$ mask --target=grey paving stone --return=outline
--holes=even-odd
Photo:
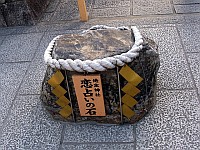
[[[71,0],[69,1],[61,1],[61,2],[55,12],[51,20],[53,22],[67,20],[79,20],[79,14],[78,5],[76,0]],[[91,0],[87,0],[86,2],[87,12],[90,13]]]
[[[108,0],[110,1],[106,0],[96,0],[95,2],[94,0],[93,8],[106,8],[111,7],[109,8],[114,7],[130,7],[131,5],[131,4],[130,0]]]
[[[136,145],[132,143],[126,144],[117,144],[119,143],[113,144],[114,143],[110,144],[112,143],[108,144],[96,144],[94,143],[90,144],[70,145],[67,143],[63,143],[62,146],[62,150],[134,150],[135,146]]]
[[[27,61],[31,61],[42,36],[42,33],[37,33],[39,34],[31,34],[13,35],[7,36],[5,40],[3,42],[0,48],[0,62],[12,62]]]
[[[46,65],[45,65],[43,56],[46,49],[51,40],[56,36],[58,36],[55,34],[45,34],[43,38],[42,39],[37,51],[36,55],[31,64],[25,77],[19,91],[19,94],[40,94],[41,87],[44,75],[46,71]]]
[[[0,33],[1,37],[3,35],[9,35],[15,32],[17,30],[15,28],[3,27],[1,27],[0,29]]]
[[[133,0],[133,15],[139,15],[156,14],[169,14],[173,13],[170,2],[169,0],[151,0],[145,1],[147,0],[143,0],[137,1],[139,0]]]
[[[55,12],[57,8],[58,4],[59,6],[60,0],[50,0],[49,4],[45,11],[45,12],[52,13],[50,12]]]
[[[118,7],[116,8],[109,8],[97,9],[93,9],[92,11],[91,18],[104,17],[113,17],[126,16],[130,16],[130,6],[129,8],[125,7]]]
[[[36,59],[32,60],[35,62],[31,63],[31,64],[30,68],[29,68],[27,73],[25,77],[24,78],[22,85],[20,87],[19,94],[40,94],[41,87],[43,79],[46,69],[46,65],[44,63],[43,58],[41,59]]]
[[[17,91],[23,78],[28,67],[29,63],[10,63],[12,64],[7,63],[5,63],[0,64],[0,90],[1,88],[0,97],[0,130],[1,128],[4,120],[8,114],[9,110],[11,106]]]
[[[63,143],[75,143],[73,142],[80,143],[85,143],[92,142],[90,143],[97,142],[134,142],[134,136],[133,130],[134,126],[132,125],[121,125],[123,126],[117,125],[101,125],[83,124],[66,124]]]
[[[183,24],[189,23],[187,24],[194,23],[198,23],[196,24],[200,23],[200,19],[199,14],[193,14],[191,15],[185,15],[184,18],[185,22],[179,22]]]
[[[200,4],[192,4],[194,5],[191,4],[189,5],[174,5],[176,13],[199,13],[200,11]]]
[[[6,36],[0,36],[0,45],[1,45]]]
[[[46,26],[48,32],[59,30],[74,30],[87,29],[94,25],[98,25],[100,24],[112,26],[118,26],[137,25],[141,26],[148,25],[153,27],[160,26],[169,26],[174,24],[183,23],[181,24],[194,23],[200,23],[200,19],[199,15],[195,14],[191,15],[170,16],[163,16],[139,17],[132,17],[116,19],[117,18],[101,19],[92,19],[87,22],[80,22],[79,20],[75,21],[51,24],[47,25]]]
[[[62,6],[58,8],[52,17],[52,20],[50,20],[55,22],[57,21],[72,20],[78,20],[79,18],[79,12],[77,7],[69,6],[67,7],[69,8],[65,8],[63,7],[65,6],[61,5]],[[64,3],[60,3],[62,4]]]
[[[196,4],[200,3],[200,1],[198,0],[173,0],[173,4]]]
[[[137,124],[136,129],[136,142],[137,150],[156,149],[168,150],[171,149],[189,150],[189,149],[193,150],[199,149],[200,145],[200,123],[199,125],[200,117],[200,110],[197,95],[194,90],[187,90],[183,91],[162,91],[158,92],[157,99],[157,103],[155,107],[152,111],[149,116],[145,117],[142,121]]]
[[[188,52],[200,52],[200,37],[199,39],[200,31],[200,25],[198,24],[180,24],[179,26],[178,24],[178,29],[180,33],[182,41],[183,41],[185,51]]]
[[[84,27],[91,24],[93,25],[97,24],[101,24],[116,25],[116,26],[121,25],[119,26],[128,25],[156,25],[161,24],[159,25],[172,24],[178,24],[197,23],[197,24],[200,23],[200,18],[198,14],[194,14],[190,15],[183,14],[181,15],[169,15],[163,16],[165,15],[159,16],[152,16],[144,17],[146,16],[138,17],[130,17],[117,19],[113,18],[108,20],[103,20],[97,19],[99,20],[93,20],[89,22],[82,24],[83,28]]]
[[[48,29],[47,28],[46,26],[41,24],[36,24],[38,25],[30,26],[19,26],[14,28],[16,29],[15,32],[12,33],[16,35],[17,34],[22,34],[35,33],[39,33],[44,32]]]
[[[75,30],[81,30],[88,29],[93,26],[96,25],[100,24],[112,26],[120,26],[124,25],[129,24],[130,20],[131,19],[128,19],[124,21],[120,20],[101,20],[95,21],[97,20],[93,20],[86,22],[74,21],[69,23],[68,21],[66,24],[55,24],[47,25],[47,32],[62,31],[69,30],[67,31],[72,30],[70,31]],[[134,22],[133,20],[132,22]]]
[[[35,95],[37,96],[18,96],[11,110],[11,113],[4,127],[3,128],[0,138],[0,149],[17,149],[38,150],[54,150],[58,149],[61,137],[62,125],[62,124],[52,120],[49,117],[43,109],[39,99],[39,96]]]
[[[147,28],[141,29],[141,32],[146,36],[154,40],[158,45],[159,52],[160,54],[160,58],[161,64],[158,75],[158,88],[161,89],[181,89],[192,88],[194,87],[189,69],[184,53],[183,49],[181,45],[179,37],[177,31],[175,27],[165,27],[161,28]]]
[[[200,53],[190,53],[192,54],[187,54],[188,58],[188,59],[190,66],[194,79],[194,80],[196,84],[197,89],[198,87],[198,92],[200,96]]]
[[[43,22],[49,22],[51,20],[54,13],[44,13],[41,18],[40,21]]]
[[[67,30],[64,28],[59,28],[59,30],[48,32],[44,35],[51,35],[55,37],[55,36],[59,35],[70,34],[74,34],[81,33],[83,30],[84,29],[80,30]]]
[[[76,22],[72,22],[68,23],[70,22],[63,24],[57,24],[59,23],[54,24],[50,24],[46,26],[47,28],[47,32],[61,31],[65,31],[68,30],[66,31],[72,30],[70,31],[75,30],[81,30],[79,29],[83,27],[81,26],[85,26],[85,23],[78,21],[74,21]]]

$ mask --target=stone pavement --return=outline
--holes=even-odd
[[[88,0],[87,5],[90,15],[90,20],[87,22],[79,22],[78,17],[78,11],[76,5],[76,0],[53,0],[37,25],[26,27],[0,28],[0,88],[1,92],[0,97],[0,150],[65,150],[95,150],[147,150],[177,150],[196,150],[200,149],[200,62],[200,0],[97,0]],[[46,67],[43,61],[43,54],[48,44],[52,38],[59,34],[70,33],[75,33],[97,24],[103,24],[113,26],[136,25],[141,31],[145,35],[155,40],[159,47],[159,51],[161,59],[161,65],[158,76],[157,104],[150,114],[135,125],[106,125],[80,124],[71,124],[58,122],[51,119],[43,109],[39,98],[40,90]]]

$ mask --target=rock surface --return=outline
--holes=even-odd
[[[6,22],[5,24],[4,18],[1,12],[1,7],[0,10],[0,27],[2,27],[6,26]]]
[[[52,54],[53,58],[60,59],[60,58],[69,59],[69,58],[74,59],[78,58],[84,60],[88,59],[92,60],[97,58],[101,58],[118,54],[120,54],[123,52],[127,52],[131,48],[134,43],[133,36],[129,30],[119,31],[121,30],[91,30],[85,34],[81,34],[75,35],[74,34],[64,35],[61,39],[57,40]],[[155,99],[156,79],[157,72],[159,68],[160,63],[159,56],[157,52],[157,46],[151,39],[145,38],[144,48],[140,52],[138,57],[134,59],[131,63],[127,64],[132,69],[139,75],[144,79],[144,80],[136,87],[142,91],[134,97],[137,101],[139,103],[131,108],[135,113],[135,114],[130,120],[123,116],[123,123],[134,123],[142,118],[146,114],[148,113],[155,103]],[[105,117],[84,117],[80,116],[78,105],[75,92],[74,87],[72,80],[72,75],[77,73],[73,72],[67,71],[67,76],[69,84],[73,108],[74,113],[76,122],[86,122],[94,121],[99,123],[112,124],[121,124],[120,113],[118,110],[120,104],[119,97],[117,77],[116,68],[115,69],[111,69],[104,72],[99,72],[102,82],[106,115]],[[47,82],[57,70],[48,66],[44,80],[42,86],[41,95],[41,99],[44,105],[49,112],[55,119],[70,122],[74,121],[72,117],[64,118],[58,113],[61,109],[55,102],[58,98],[51,92],[52,88]],[[121,76],[120,81],[121,87],[124,87],[128,82]],[[66,83],[65,81],[60,84],[66,89]],[[62,73],[65,74],[65,70],[61,70]],[[126,93],[122,92],[122,96]],[[68,97],[67,93],[65,96]]]
[[[1,26],[9,26],[26,25],[31,25],[35,24],[37,19],[41,16],[44,10],[47,6],[48,5],[50,0],[8,0],[4,1],[1,1],[0,6],[0,15],[2,14],[3,21],[6,22]]]
[[[57,42],[56,40],[56,47],[54,47],[53,53],[53,57],[57,59],[61,59],[60,58],[64,59],[68,58],[71,59],[92,60],[99,58],[102,58],[115,55],[120,54],[129,50],[130,50],[133,43],[131,39],[131,32],[127,30],[119,31],[121,30],[90,30],[86,33],[80,34],[70,34],[62,36]]]

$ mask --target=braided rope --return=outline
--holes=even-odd
[[[139,55],[139,51],[143,48],[142,43],[143,45],[143,38],[138,29],[134,26],[133,27],[132,25],[131,30],[133,33],[135,38],[135,42],[131,49],[127,52],[120,55],[116,55],[112,57],[107,57],[102,59],[88,60],[83,61],[79,59],[74,60],[70,59],[53,59],[51,55],[52,53],[53,48],[55,44],[55,41],[59,39],[62,35],[60,35],[54,38],[49,44],[46,50],[44,55],[44,59],[45,63],[53,68],[61,69],[66,70],[80,72],[88,72],[105,71],[108,69],[112,69],[116,67],[116,65],[119,66],[124,66],[125,64],[130,62]],[[103,25],[97,25],[92,27],[88,30],[83,31],[84,34],[90,30],[113,29],[120,30],[129,30],[129,28],[125,27],[117,27],[119,28],[105,26]]]

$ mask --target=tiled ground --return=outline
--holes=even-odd
[[[51,0],[52,2],[44,15],[36,26],[24,27],[0,28],[0,87],[1,91],[0,98],[0,150],[46,150],[125,150],[155,150],[198,150],[200,147],[200,74],[200,42],[199,38],[200,32],[200,19],[199,0],[136,0],[87,0],[87,6],[91,19],[87,22],[78,22],[78,13],[75,0]],[[73,124],[63,123],[54,121],[43,108],[39,98],[40,90],[46,67],[43,62],[43,54],[48,44],[55,35],[70,33],[75,33],[97,24],[103,24],[112,26],[137,25],[143,34],[155,40],[159,47],[161,65],[158,76],[157,104],[150,114],[134,125],[125,125],[121,126],[115,125]]]

